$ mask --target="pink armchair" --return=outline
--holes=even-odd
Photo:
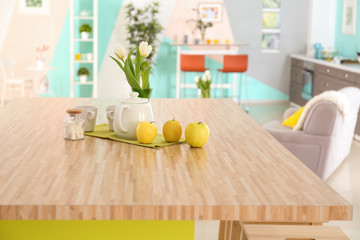
[[[345,120],[343,115],[333,103],[326,101],[322,101],[317,103],[312,107],[305,120],[303,129],[299,131],[293,131],[292,129],[282,126],[280,121],[273,121],[265,124],[262,126],[290,151],[323,180],[325,180],[331,175],[347,156],[350,150],[358,114],[360,102],[360,89],[353,87],[347,87],[342,89],[338,90],[346,95],[350,105],[350,114],[349,118]],[[285,111],[284,117],[286,118],[298,109],[291,108]]]

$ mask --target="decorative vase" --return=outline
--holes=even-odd
[[[87,32],[81,32],[81,38],[82,40],[86,40],[89,39],[89,35],[91,35]]]
[[[201,32],[201,38],[200,42],[201,44],[205,44],[206,43],[205,36],[205,32]]]
[[[211,97],[210,90],[211,89],[202,89],[200,90],[201,96],[201,98],[210,98]]]
[[[87,81],[88,76],[86,75],[81,75],[80,74],[79,79],[81,83],[86,83]]]
[[[76,55],[75,53],[75,57],[77,61],[80,61],[82,56],[81,53],[77,53]]]
[[[45,66],[45,60],[43,59],[37,59],[36,61],[37,67],[39,70],[43,70]]]
[[[145,98],[150,99],[151,94],[153,89],[152,88],[146,89],[138,89],[132,88],[132,91],[135,92],[139,93],[139,96],[137,97],[141,98]]]

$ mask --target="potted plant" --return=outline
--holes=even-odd
[[[193,35],[197,29],[198,31],[199,29],[201,36],[201,43],[203,44],[205,43],[205,39],[206,29],[211,27],[214,25],[210,22],[204,22],[199,15],[200,14],[198,10],[196,9],[192,9],[197,12],[197,19],[190,19],[186,21],[189,22],[194,22],[196,23],[195,28],[193,31]]]
[[[45,45],[41,46],[40,46],[36,48],[36,52],[37,54],[36,59],[37,67],[39,70],[43,70],[45,66],[45,60],[43,56],[43,53],[49,50],[49,46]]]
[[[89,36],[92,31],[92,29],[91,25],[85,23],[81,25],[79,29],[79,31],[81,35],[81,39],[85,39],[83,40],[89,39]]]
[[[88,77],[90,74],[89,70],[87,68],[83,67],[81,67],[80,69],[79,67],[78,73],[79,79],[81,83],[83,83],[87,82]]]
[[[133,92],[138,92],[140,98],[150,98],[152,90],[150,87],[149,78],[152,66],[151,68],[149,62],[144,59],[148,57],[153,49],[153,47],[143,40],[140,44],[129,52],[125,60],[126,54],[125,49],[119,44],[116,45],[114,51],[116,58],[110,56],[118,65],[125,74],[128,82],[131,87]],[[131,58],[132,54],[136,49],[136,55],[133,61]]]
[[[209,69],[208,71],[207,69],[201,78],[199,76],[195,76],[195,82],[198,88],[200,93],[199,95],[203,98],[209,98],[211,97],[210,93],[211,87],[211,77]]]

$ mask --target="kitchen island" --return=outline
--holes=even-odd
[[[222,220],[220,235],[224,233],[227,223],[248,222],[270,222],[321,223],[333,220],[352,220],[352,206],[289,152],[230,99],[151,99],[158,132],[166,121],[175,117],[185,127],[189,122],[201,121],[206,123],[210,130],[210,137],[204,148],[192,148],[185,144],[164,147],[157,150],[88,136],[83,141],[67,141],[63,139],[63,122],[67,109],[77,105],[94,105],[98,107],[98,124],[106,122],[105,106],[114,104],[117,100],[57,98],[15,99],[0,110],[0,130],[2,134],[0,141],[0,220]],[[234,227],[230,230],[235,234],[238,229]]]

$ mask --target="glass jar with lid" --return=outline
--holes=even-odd
[[[64,138],[68,140],[77,140],[84,139],[84,128],[83,130],[84,124],[84,120],[80,118],[82,110],[80,109],[68,109],[67,112],[67,117],[64,121]]]

